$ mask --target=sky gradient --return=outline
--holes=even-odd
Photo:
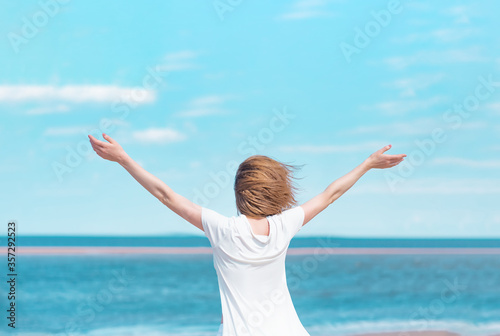
[[[58,1],[54,0],[13,2],[2,0],[0,52],[2,56],[0,86],[1,221],[16,220],[21,235],[134,235],[203,234],[152,197],[117,164],[100,159],[89,148],[87,135],[105,132],[116,139],[134,159],[182,195],[228,216],[236,214],[232,185],[236,165],[252,154],[263,154],[288,163],[304,165],[298,174],[300,204],[308,200],[384,145],[393,144],[389,153],[408,155],[403,164],[390,170],[371,170],[353,188],[301,230],[300,236],[329,235],[360,237],[475,237],[500,238],[500,42],[499,3],[491,0],[474,3],[463,1],[340,1],[314,0],[292,1],[128,1]]]

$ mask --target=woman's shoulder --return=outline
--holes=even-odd
[[[280,218],[284,218],[287,219],[293,217],[291,218],[298,216],[298,217],[303,216],[304,212],[303,208],[299,205],[297,205],[283,210],[279,213],[268,217]]]

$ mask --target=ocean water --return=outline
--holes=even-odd
[[[181,247],[210,247],[208,239],[204,236],[147,236],[143,237],[129,236],[23,236],[17,237],[19,246],[123,246],[128,247],[139,246],[160,247],[158,246]],[[375,248],[382,247],[441,248],[445,247],[454,248],[500,248],[500,239],[421,239],[409,238],[405,239],[397,238],[352,238],[330,237],[299,237],[292,238],[290,244],[290,248],[299,247],[341,247],[352,248],[356,247]],[[0,237],[0,245],[6,246],[6,237]]]
[[[221,317],[220,300],[216,276],[211,255],[19,255],[18,260],[17,329],[7,328],[4,316],[0,332],[7,335],[87,335],[91,336],[188,335],[193,336],[216,335]],[[311,335],[352,335],[365,332],[445,329],[465,335],[500,335],[500,255],[289,255],[287,258],[287,278],[291,294],[299,317]],[[3,281],[1,297],[4,301],[6,285]]]

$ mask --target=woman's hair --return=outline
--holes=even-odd
[[[239,165],[235,178],[234,188],[238,213],[251,217],[263,217],[278,214],[284,210],[293,207],[297,202],[294,195],[298,188],[294,184],[294,175],[291,173],[299,167],[288,164],[285,164],[263,155],[255,155],[248,158]]]

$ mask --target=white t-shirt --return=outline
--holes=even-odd
[[[202,207],[202,223],[205,234],[210,241],[213,251],[214,266],[217,273],[220,292],[223,318],[223,336],[310,336],[302,325],[295,311],[286,282],[285,263],[286,254],[290,241],[301,228],[304,220],[304,211],[302,207],[299,206],[286,210],[279,214],[267,217],[270,227],[269,236],[255,235],[247,218],[245,215],[227,217],[207,208]]]

